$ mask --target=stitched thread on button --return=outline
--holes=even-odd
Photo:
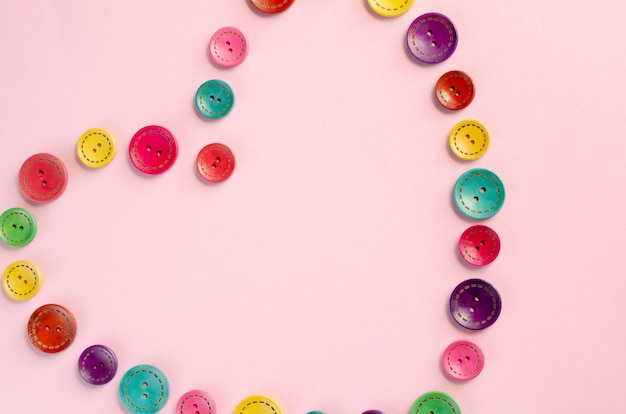
[[[283,0],[283,2],[282,3],[277,5],[271,4],[271,5],[268,3],[262,0],[252,0],[255,1],[264,7],[274,9],[280,8],[287,5],[291,0]]]
[[[262,404],[268,407],[274,412],[276,412],[276,410],[272,405],[265,401],[257,401],[255,400],[248,403],[242,408],[240,412],[244,412],[246,409],[255,404]]]
[[[459,198],[464,208],[469,211],[473,213],[479,214],[483,214],[493,210],[500,204],[501,198],[501,190],[499,185],[493,178],[482,173],[473,173],[462,182],[459,191]],[[497,199],[489,209],[480,211],[472,209],[467,205],[463,199],[463,187],[467,181],[476,176],[481,176],[486,178],[490,180],[495,186],[498,194]],[[474,197],[474,200],[478,202],[477,197]]]
[[[182,407],[185,403],[185,402],[191,398],[195,398],[198,397],[203,399],[206,403],[209,408],[209,414],[213,413],[213,406],[210,401],[206,398],[206,396],[199,394],[194,394],[192,395],[188,395],[179,405]],[[182,408],[181,411],[182,413]]]
[[[6,275],[7,280],[6,285],[13,294],[17,296],[27,296],[31,294],[37,287],[39,283],[38,272],[33,268],[23,263],[22,263],[12,268]],[[20,267],[24,267],[28,269],[35,279],[30,290],[25,293],[20,293],[16,291],[11,287],[10,278],[11,273]],[[26,279],[24,282],[27,283]]]
[[[28,164],[24,170],[23,178],[26,179],[27,174],[33,166],[34,162],[42,161],[46,162],[50,165],[54,166],[58,175],[59,180],[57,186],[48,193],[38,193],[33,190],[28,183],[27,180],[22,181],[30,194],[39,198],[49,198],[57,193],[63,186],[64,181],[63,176],[63,172],[59,165],[55,162],[50,162],[50,160],[45,158],[39,158],[34,160],[33,160]],[[47,180],[42,180],[43,187],[47,187]],[[39,175],[43,177],[43,171],[39,171]]]
[[[204,100],[202,99],[198,100],[203,111],[212,115],[222,115],[226,113],[230,110],[232,102],[232,95],[225,86],[219,83],[209,83],[203,85],[198,92],[198,95],[201,96],[205,93],[203,92],[210,87],[218,86],[225,91],[228,98],[227,102],[220,111],[214,111],[208,108],[204,104]]]
[[[480,365],[480,357],[478,351],[472,346],[468,344],[458,344],[450,350],[447,357],[447,361],[449,369],[457,375],[462,376],[469,376],[476,372],[479,369]],[[457,348],[462,346],[467,347],[471,349],[474,353],[478,361],[479,361],[471,372],[465,373],[460,372],[453,368],[452,364],[450,363],[450,359],[449,355]]]
[[[244,53],[246,49],[246,42],[244,38],[238,33],[233,31],[227,31],[220,34],[215,40],[213,46],[214,56],[215,56],[222,61],[226,62],[238,60]],[[221,37],[227,34],[231,34],[237,36],[244,46],[240,51],[240,53],[235,57],[231,59],[225,59],[220,55],[218,51],[217,44]]]
[[[454,33],[452,29],[452,25],[442,20],[438,17],[429,17],[426,19],[424,19],[418,22],[413,28],[411,37],[413,46],[420,54],[430,58],[440,57],[444,55],[452,45],[454,41]],[[448,30],[448,32],[450,35],[448,44],[444,50],[437,54],[430,54],[426,53],[421,49],[417,45],[415,39],[415,34],[418,28],[427,21],[429,22],[432,21],[443,23]],[[434,42],[433,46],[437,46]]]
[[[376,0],[374,0],[374,4],[380,8],[386,11],[398,11],[405,7],[411,1],[409,0],[405,0],[404,3],[397,7],[393,8],[389,8],[381,4]]]
[[[128,384],[133,377],[138,374],[143,373],[147,373],[151,375],[156,378],[159,383],[161,388],[161,392],[159,397],[155,403],[151,406],[147,408],[137,406],[136,404],[127,397],[126,399],[132,407],[136,408],[143,411],[149,410],[155,408],[159,406],[164,397],[164,388],[163,383],[159,375],[155,374],[154,372],[143,369],[136,371],[132,374],[126,379],[126,383],[124,387],[126,396],[128,396]]]
[[[493,306],[490,314],[487,318],[480,321],[471,321],[467,319],[458,311],[457,314],[461,320],[467,323],[475,325],[481,325],[486,323],[492,319],[495,315],[497,311],[497,301],[493,292],[488,288],[481,284],[472,283],[465,286],[456,294],[455,298],[457,302],[464,291],[475,287],[482,289],[487,292],[490,296],[493,302]],[[473,312],[473,308],[470,308],[470,312],[474,313]]]
[[[106,135],[99,131],[93,131],[88,135],[83,138],[81,142],[81,151],[83,158],[92,164],[98,164],[106,162],[110,158],[112,151],[112,140]],[[100,160],[95,160],[91,159],[84,149],[85,141],[94,135],[98,135],[106,140],[108,145],[108,150],[106,155]]]
[[[453,405],[447,400],[440,397],[430,397],[420,403],[417,407],[416,411],[419,411],[419,408],[422,406],[428,401],[438,400],[443,402],[449,406],[453,413],[456,413],[456,411]]]
[[[162,169],[172,159],[173,147],[172,143],[173,141],[170,136],[166,135],[163,131],[151,129],[151,130],[143,132],[140,136],[136,137],[133,147],[134,149],[133,153],[133,157],[137,162],[140,165],[147,170],[152,170],[154,171]],[[140,140],[150,133],[155,133],[155,132],[162,136],[167,140],[169,151],[167,158],[159,165],[154,167],[144,164],[141,159],[137,155]],[[160,155],[159,152],[161,151],[157,151],[158,155]]]
[[[106,382],[111,375],[111,371],[110,367],[114,364],[114,362],[110,355],[102,350],[98,349],[92,350],[84,356],[82,361],[83,373],[87,376],[90,381],[97,382]],[[109,370],[106,376],[102,378],[96,378],[90,375],[89,371],[85,365],[85,361],[86,361],[88,357],[95,353],[99,353],[105,356],[108,360],[109,366]]]
[[[486,149],[487,141],[488,143],[487,137],[487,133],[483,127],[475,123],[466,123],[468,124],[461,125],[454,134],[453,141],[456,151],[467,156],[473,156],[482,152]],[[458,137],[460,133],[465,127],[475,127],[479,129],[482,134],[483,138],[483,142],[481,147],[477,151],[469,153],[462,150],[458,144]],[[469,138],[469,134],[464,137],[460,138],[461,140]],[[472,145],[476,142],[472,139],[471,143]]]
[[[36,332],[35,326],[41,317],[45,314],[51,311],[57,312],[59,314],[65,319],[68,325],[72,325],[72,321],[70,320],[69,316],[59,309],[56,308],[52,309],[46,309],[42,311],[35,317],[34,321],[34,325],[32,329],[32,333],[33,339],[37,340],[37,344],[46,349],[58,349],[64,346],[69,340],[65,339],[62,343],[54,346],[51,346],[42,342]],[[60,332],[59,328],[57,326],[57,332]],[[67,339],[67,335],[63,337]]]

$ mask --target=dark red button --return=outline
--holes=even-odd
[[[114,352],[109,348],[103,345],[94,345],[85,349],[80,356],[78,362],[78,369],[81,376],[86,382],[95,385],[101,385],[110,382],[116,374],[118,366],[117,358]]]
[[[459,242],[459,250],[462,257],[469,263],[478,266],[484,266],[494,261],[499,254],[501,245],[499,237],[493,229],[483,225],[474,225],[465,230],[461,236]]]
[[[206,180],[212,182],[220,182],[226,180],[233,172],[235,165],[235,159],[233,153],[227,146],[220,143],[214,143],[206,146],[201,150],[197,158],[197,169],[201,176]]]
[[[178,146],[177,141],[173,134],[163,127],[155,125],[143,127],[132,137],[129,148],[129,154],[132,164],[140,171],[147,174],[157,174],[165,172],[173,165],[176,160],[178,152]]]
[[[439,78],[435,88],[435,94],[438,101],[444,108],[452,110],[458,110],[467,107],[473,100],[475,93],[475,89],[473,81],[468,75],[461,71],[454,70],[446,73]]]
[[[71,345],[76,335],[77,328],[76,321],[73,315],[69,310],[62,306],[54,304],[48,304],[41,307],[34,311],[28,322],[27,330],[29,338],[33,345],[40,350],[47,353],[56,353],[62,351]]]
[[[453,291],[450,298],[450,311],[452,316],[457,323],[465,328],[473,330],[480,330],[491,326],[498,318],[500,314],[502,305],[500,295],[492,285],[485,281],[480,279],[469,279],[459,284]]]
[[[67,185],[68,173],[65,164],[58,158],[50,154],[44,153],[40,153],[32,156],[25,161],[20,169],[19,178],[19,184],[25,196],[31,200],[37,202],[44,202],[51,201],[59,197],[64,191]]]
[[[250,0],[252,5],[262,12],[269,13],[276,13],[281,12],[285,10],[293,4],[294,0]]]

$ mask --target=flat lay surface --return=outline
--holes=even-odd
[[[417,1],[396,17],[382,17],[364,0],[295,0],[282,12],[267,14],[246,0],[148,0],[96,2],[32,0],[0,3],[1,99],[0,214],[14,208],[0,244],[0,275],[8,269],[11,288],[0,293],[0,412],[123,413],[142,394],[119,385],[125,375],[141,386],[144,378],[161,393],[142,398],[172,414],[179,402],[212,401],[218,413],[233,413],[249,396],[266,395],[287,414],[359,414],[374,408],[388,414],[407,414],[421,394],[440,391],[453,398],[462,413],[576,412],[611,412],[624,405],[626,284],[623,247],[626,168],[621,134],[626,106],[626,62],[620,46],[626,5],[607,1]],[[452,54],[440,63],[421,63],[407,45],[407,33],[416,18],[429,12],[447,16],[456,29]],[[470,104],[458,110],[445,109],[436,93],[439,79],[449,71],[463,71],[462,84],[448,78],[440,84],[475,92]],[[493,173],[468,180],[460,197],[458,180],[475,168]],[[461,282],[479,278],[493,287],[464,289]],[[488,226],[486,241],[467,230],[475,225]],[[485,355],[476,366],[463,365],[465,356]],[[45,317],[33,315],[37,308],[53,304]],[[483,313],[486,329],[466,329],[461,324],[481,324]],[[446,351],[456,340],[472,345]],[[456,306],[463,319],[459,323],[449,311]],[[466,103],[449,94],[449,106]],[[152,367],[148,374],[130,370],[140,366]],[[23,279],[10,269],[28,269]],[[55,332],[49,320],[68,329]],[[237,61],[224,58],[233,48]]]

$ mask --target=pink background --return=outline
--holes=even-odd
[[[437,389],[455,397],[463,413],[616,412],[624,407],[626,285],[623,242],[626,170],[624,159],[625,77],[623,3],[610,1],[499,1],[419,0],[405,15],[387,20],[372,13],[364,0],[298,0],[286,12],[273,16],[256,13],[246,0],[110,0],[105,2],[70,0],[3,1],[0,7],[1,95],[0,210],[21,206],[36,214],[40,233],[24,248],[0,247],[0,269],[21,258],[35,263],[42,271],[43,287],[34,298],[20,303],[0,294],[0,412],[123,413],[117,392],[124,371],[137,364],[153,364],[167,373],[172,393],[163,412],[172,413],[181,394],[196,387],[212,393],[220,413],[232,413],[239,401],[252,394],[268,394],[289,414],[315,410],[349,414],[376,408],[388,414],[406,413],[419,394]],[[477,167],[491,169],[502,178],[508,194],[502,211],[483,223],[497,230],[504,244],[499,258],[485,269],[465,266],[455,252],[459,235],[474,222],[457,214],[450,197],[455,181],[464,171]],[[503,297],[503,312],[495,325],[479,333],[458,328],[447,314],[450,291],[461,281],[475,277],[491,281]],[[457,27],[460,44],[451,59],[430,67],[408,57],[403,38],[412,19],[432,10],[448,15]],[[31,205],[21,195],[16,181],[20,166],[30,155],[47,151],[66,161],[70,182],[64,196],[47,205]],[[150,178],[135,172],[128,159],[128,143],[137,129],[160,123],[175,134],[181,147],[176,165],[164,174]],[[79,322],[75,343],[61,354],[47,355],[33,349],[26,336],[26,321],[37,306],[56,302],[71,309]],[[449,343],[465,337],[484,350],[487,364],[481,375],[466,384],[448,380],[439,369],[442,352]],[[446,139],[453,125],[464,119],[477,119],[490,129],[492,143],[484,158],[461,163],[449,151]],[[434,83],[444,71],[462,69],[472,76],[478,89],[474,103],[460,112],[444,112],[433,101]],[[247,35],[250,51],[244,64],[224,71],[209,63],[205,49],[214,31],[230,24]],[[102,387],[90,387],[79,378],[75,364],[83,349],[99,342],[115,350],[120,362],[117,378]],[[219,141],[231,147],[238,162],[232,177],[219,185],[206,185],[195,174],[195,159],[202,146]],[[81,133],[97,126],[113,134],[119,151],[110,166],[90,171],[77,160],[75,147]],[[209,122],[194,113],[195,90],[208,79],[222,79],[231,85],[237,98],[231,114]]]

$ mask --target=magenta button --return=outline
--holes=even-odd
[[[94,345],[85,349],[81,354],[78,361],[78,369],[81,376],[86,382],[95,385],[101,385],[110,382],[116,374],[118,366],[118,362],[115,354],[111,349],[103,345]]]
[[[419,60],[425,63],[439,63],[449,58],[456,49],[458,41],[456,29],[450,20],[444,15],[437,13],[428,13],[420,16],[413,21],[409,27],[407,34],[407,45],[411,53]]]
[[[493,229],[483,225],[474,225],[465,230],[461,236],[459,242],[459,250],[462,257],[470,264],[478,266],[484,266],[494,261],[499,254],[501,245],[499,237]]]
[[[176,139],[170,131],[160,126],[153,125],[142,128],[132,137],[129,148],[129,154],[132,164],[140,171],[147,174],[156,174],[163,173],[171,167],[177,158],[178,150],[178,145]]]
[[[178,401],[176,407],[176,414],[212,414],[216,413],[216,407],[214,399],[207,392],[199,390],[192,390],[182,395]]]
[[[467,380],[472,379],[479,375],[483,368],[485,360],[483,353],[479,347],[471,342],[463,340],[459,340],[454,342],[448,346],[444,352],[443,359],[443,368],[447,375],[454,379],[463,380]]]
[[[243,62],[247,56],[248,50],[247,42],[245,37],[241,31],[233,27],[225,27],[218,30],[212,37],[209,44],[209,55],[215,63],[223,67],[230,67],[235,66]]]

